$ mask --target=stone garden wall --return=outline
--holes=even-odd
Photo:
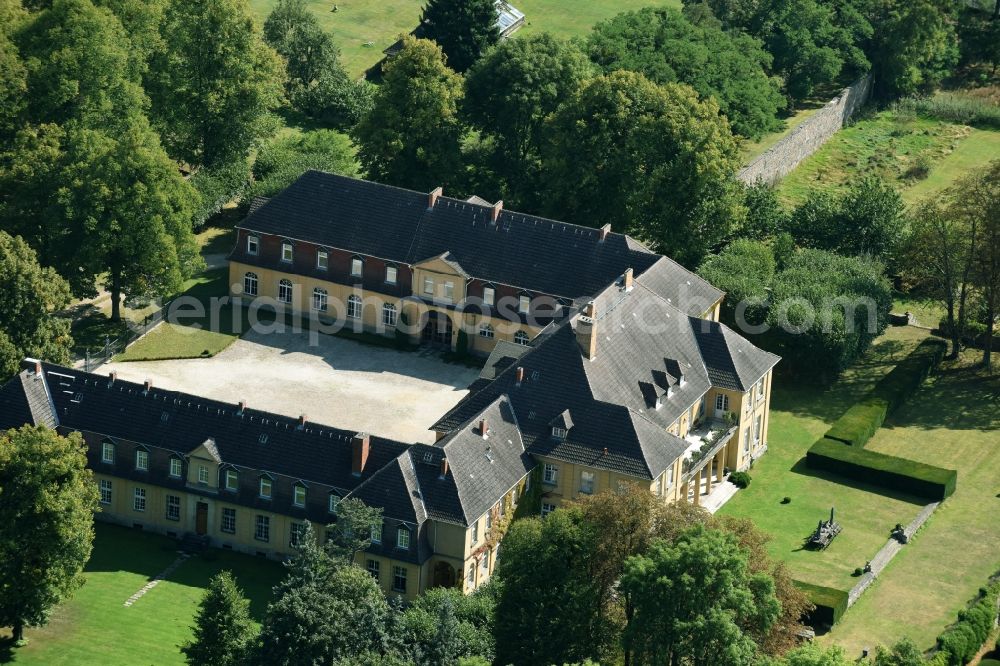
[[[754,160],[737,174],[737,178],[747,184],[763,181],[773,185],[792,170],[803,160],[812,154],[842,127],[867,100],[871,91],[871,74],[862,77],[843,90],[823,107],[798,126],[787,136]]]

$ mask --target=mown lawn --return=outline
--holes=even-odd
[[[799,204],[812,190],[834,190],[864,176],[877,175],[892,183],[909,203],[950,185],[955,179],[995,157],[1000,146],[1000,132],[974,129],[964,125],[913,114],[886,110],[869,113],[839,132],[783,179],[778,188],[780,197],[788,204]]]
[[[806,468],[804,461],[806,451],[848,407],[861,397],[927,334],[912,328],[892,328],[875,343],[867,355],[829,387],[791,386],[778,380],[775,384],[768,438],[769,451],[753,466],[751,487],[740,492],[720,510],[720,514],[750,517],[764,531],[772,535],[769,550],[773,556],[786,562],[795,578],[814,584],[849,590],[857,580],[851,574],[882,547],[895,523],[906,524],[916,516],[924,502],[901,493],[887,493],[883,489],[863,484],[845,483],[840,477]],[[844,530],[825,551],[803,550],[803,543],[821,519],[827,519],[832,506]],[[780,503],[786,495],[792,501],[788,504]]]
[[[912,542],[893,561],[875,584],[834,628],[827,639],[845,647],[849,654],[859,654],[862,647],[894,641],[906,635],[923,648],[931,648],[937,635],[945,628],[992,574],[1000,570],[1000,382],[1000,373],[988,378],[976,367],[982,355],[978,350],[967,350],[959,362],[945,362],[940,371],[886,423],[865,448],[959,470],[957,490],[934,514]]]
[[[196,607],[211,576],[222,570],[231,570],[252,604],[252,612],[259,622],[270,598],[270,590],[281,578],[284,570],[278,563],[215,549],[184,562],[168,579],[162,581],[128,608],[122,604],[128,598],[178,557],[175,541],[164,537],[99,523],[92,557],[86,568],[86,583],[67,601],[56,608],[49,624],[41,628],[27,630],[28,646],[15,649],[10,646],[9,633],[0,634],[0,663],[53,666],[76,666],[82,664],[124,665],[151,664],[160,665],[185,663],[179,647],[189,640]]]

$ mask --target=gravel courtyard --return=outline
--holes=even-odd
[[[304,413],[310,421],[348,430],[364,431],[406,442],[433,443],[435,434],[427,429],[467,393],[466,388],[478,375],[477,369],[444,362],[432,352],[403,352],[366,345],[329,335],[318,335],[318,344],[311,346],[308,334],[250,332],[213,358],[201,359],[108,363],[97,372],[117,371],[120,378],[137,382],[151,380],[156,387],[182,391],[232,403],[245,399],[250,407],[294,417]]]

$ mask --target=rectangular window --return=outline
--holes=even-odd
[[[581,474],[581,480],[580,493],[592,494],[594,490],[594,474],[591,472],[583,471]]]
[[[328,267],[328,252],[324,250],[317,250],[317,268],[321,270],[326,270]]]
[[[434,283],[433,279],[429,277],[425,277],[423,283],[423,290],[424,294],[433,296],[434,292]]]
[[[303,537],[305,533],[305,525],[301,523],[293,523],[290,527],[289,546],[296,549],[302,542]]]
[[[144,512],[146,508],[146,489],[137,487],[134,490],[134,500],[133,507],[136,512]]]
[[[397,548],[404,549],[408,550],[410,546],[410,533],[408,529],[402,527],[397,530]]]
[[[674,482],[674,468],[672,464],[667,470],[667,487],[671,487]]]
[[[363,259],[356,257],[352,258],[351,265],[351,277],[361,277],[363,273]]]
[[[484,304],[493,306],[495,301],[495,289],[492,287],[484,287],[483,292],[483,298]]]
[[[352,295],[348,297],[347,308],[347,315],[349,318],[360,319],[362,316],[362,301],[357,295]]]
[[[663,490],[662,477],[658,476],[655,480],[653,490],[654,494],[659,497],[663,495]]]
[[[336,513],[340,501],[340,497],[335,494],[331,493],[329,496],[328,505],[328,511],[331,513]]]
[[[306,502],[306,489],[303,485],[296,484],[293,488],[293,503],[298,507],[304,507]]]
[[[543,518],[556,509],[555,505],[547,503],[542,503],[541,508],[541,515]]]
[[[169,473],[171,477],[178,478],[182,476],[183,471],[183,467],[181,459],[174,457],[170,459],[170,469]]]
[[[372,559],[367,559],[367,569],[370,575],[377,581],[380,579],[380,561]]]
[[[287,262],[292,262],[293,258],[293,247],[291,243],[285,242],[282,245],[282,261]]]
[[[729,407],[729,403],[728,396],[724,394],[718,394],[716,397],[716,411],[719,412],[728,411]]]
[[[471,543],[475,545],[478,541],[478,522],[471,525]]]
[[[543,476],[543,482],[549,484],[556,484],[558,477],[558,467],[555,465],[546,463],[544,467]]]
[[[759,401],[764,399],[765,393],[765,379],[766,378],[762,377],[757,384],[756,390],[757,392],[757,400]]]
[[[312,305],[313,310],[324,312],[327,310],[328,296],[326,290],[319,288],[315,288],[313,292]],[[349,303],[349,309],[350,307],[350,301]]]
[[[269,516],[257,515],[256,517],[255,532],[255,539],[259,541],[268,542],[269,540]]]
[[[755,444],[760,444],[762,435],[762,415],[757,415],[755,420],[754,427],[754,440]]]
[[[171,495],[167,495],[166,500],[166,517],[168,520],[177,521],[180,519],[180,512],[181,500],[179,496]]]
[[[222,512],[221,531],[228,533],[235,533],[236,529],[236,510],[231,508],[223,508]]]
[[[231,491],[237,491],[238,487],[238,474],[236,470],[231,469],[227,469],[225,473],[225,486],[226,490]]]
[[[99,481],[100,499],[100,503],[105,504],[111,504],[112,500],[112,481],[103,479]]]
[[[387,327],[395,327],[397,322],[397,310],[395,306],[387,303],[388,304],[383,304],[383,325]]]
[[[480,563],[482,568],[483,574],[488,573],[489,567],[490,553],[489,549],[483,552],[483,556]]]
[[[278,291],[278,301],[285,303],[291,303],[293,296],[293,287],[292,282],[286,279],[279,280]]]
[[[407,582],[407,568],[399,566],[393,566],[393,584],[392,588],[394,592],[402,593],[406,594]]]
[[[371,526],[370,535],[370,539],[373,544],[381,544],[382,540],[382,532],[383,528],[381,523]]]
[[[454,300],[454,283],[450,281],[446,281],[443,285],[443,298],[449,301]]]
[[[206,466],[200,464],[198,471],[198,484],[207,484],[209,479],[208,470]]]
[[[525,294],[519,295],[519,304],[518,309],[519,313],[525,314],[529,312],[530,304],[530,296]]]
[[[260,497],[266,499],[270,499],[272,495],[272,479],[265,477],[261,477],[259,485],[259,493]]]
[[[148,471],[149,455],[147,451],[141,449],[136,451],[136,469],[139,471]]]
[[[115,446],[107,441],[102,444],[102,462],[112,464],[115,462]]]
[[[258,237],[251,235],[247,237],[247,254],[254,256],[258,255],[259,249],[259,241]]]
[[[744,435],[744,442],[743,449],[744,453],[748,453],[750,449],[750,440],[751,434],[749,426]]]
[[[386,266],[386,277],[385,279],[386,283],[394,285],[397,283],[398,275],[398,271],[397,267],[393,266]]]

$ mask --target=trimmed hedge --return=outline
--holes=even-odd
[[[825,434],[826,438],[837,440],[856,447],[863,447],[882,425],[887,414],[889,404],[886,400],[879,398],[870,398],[849,408],[833,425]]]
[[[943,500],[954,492],[957,481],[957,472],[902,458],[887,455],[844,444],[837,440],[822,438],[809,449],[806,456],[807,464],[811,467],[828,471],[861,481],[876,484],[934,500]]]
[[[961,666],[969,662],[978,652],[984,644],[992,631],[998,616],[998,598],[1000,598],[1000,582],[994,582],[979,590],[979,595],[968,608],[959,612],[957,622],[945,630],[937,639],[938,654],[934,656],[950,666]],[[943,653],[945,659],[940,659]]]
[[[945,355],[947,345],[946,341],[933,338],[926,338],[914,350],[876,384],[870,395],[884,400],[888,403],[888,413],[892,412],[905,402],[916,390]]]
[[[805,619],[807,623],[813,626],[822,625],[832,626],[838,622],[847,610],[849,594],[845,591],[833,588],[815,585],[793,579],[793,584],[805,593],[809,599],[816,607]]]

